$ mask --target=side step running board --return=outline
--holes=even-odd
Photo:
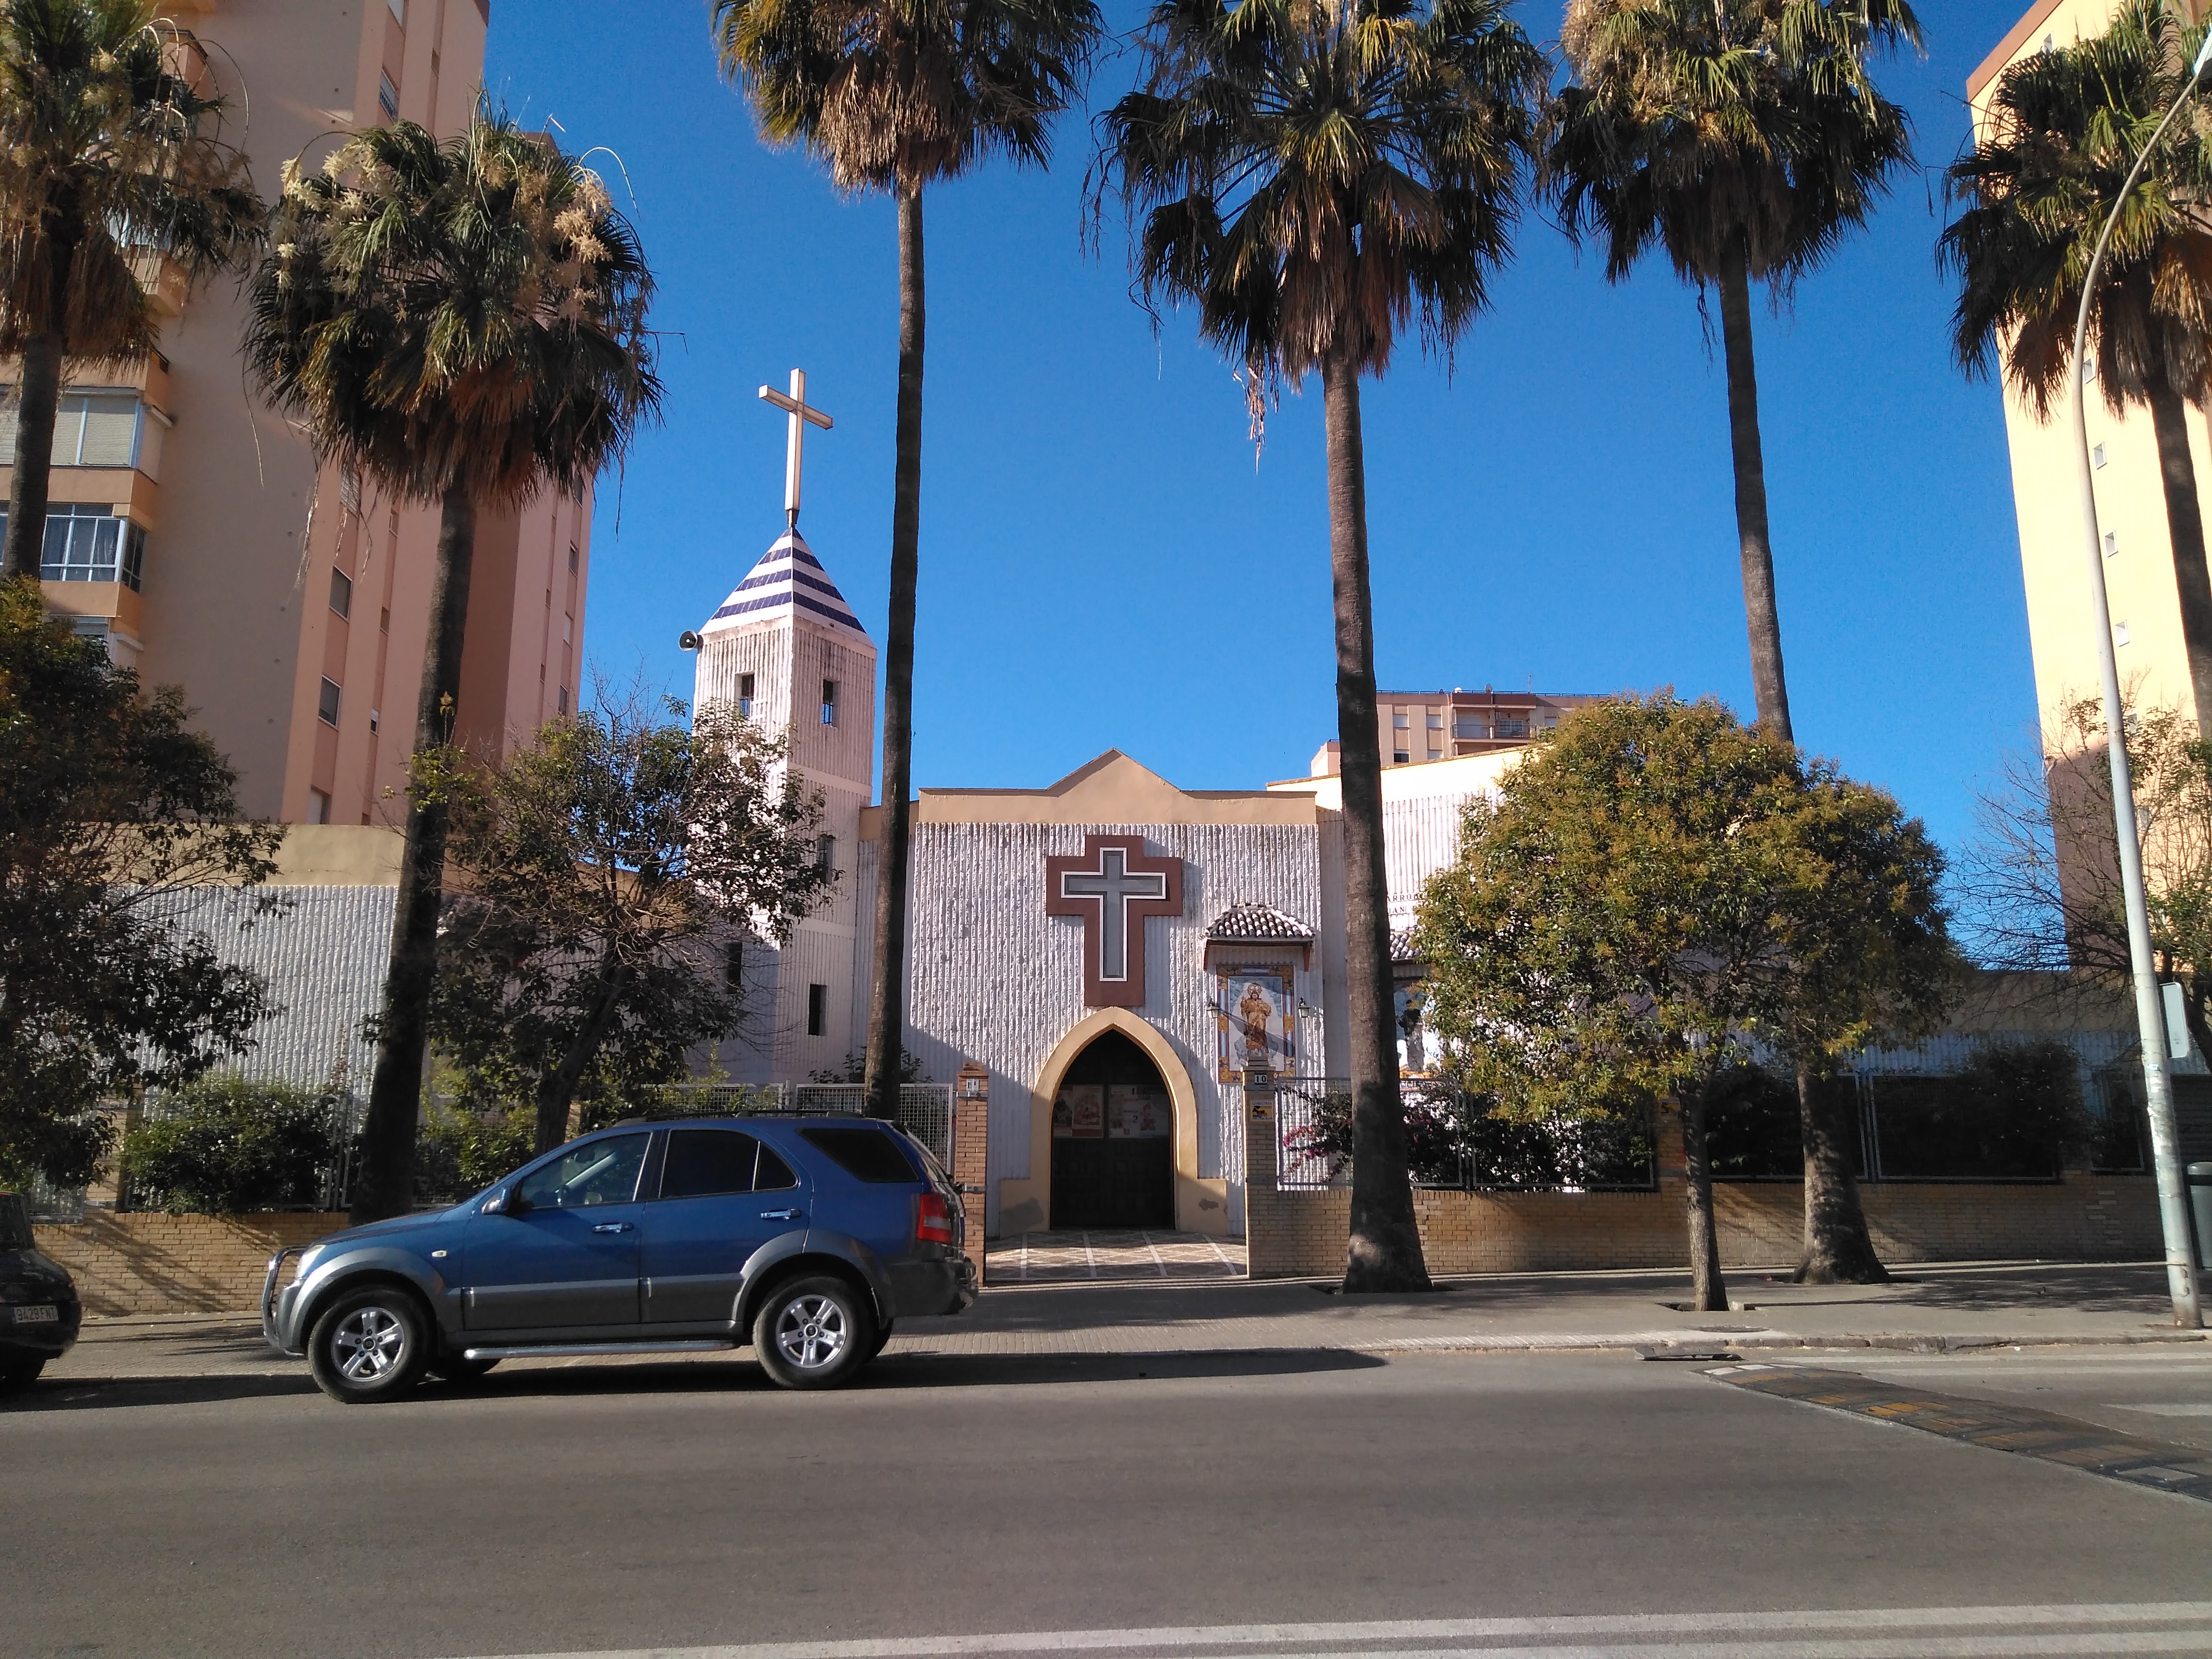
[[[465,1356],[469,1361],[536,1357],[586,1357],[733,1351],[741,1345],[727,1340],[710,1339],[647,1342],[605,1342],[487,1346],[472,1346],[465,1350]]]

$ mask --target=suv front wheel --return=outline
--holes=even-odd
[[[759,1309],[751,1329],[755,1353],[764,1371],[779,1385],[794,1389],[822,1389],[842,1385],[872,1356],[876,1347],[873,1316],[866,1297],[842,1278],[823,1275],[793,1279],[772,1291]]]
[[[394,1398],[411,1389],[421,1377],[428,1357],[426,1322],[415,1297],[394,1285],[378,1285],[341,1294],[317,1317],[307,1345],[311,1370],[319,1386],[330,1396],[345,1403],[369,1403]]]

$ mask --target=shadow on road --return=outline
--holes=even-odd
[[[866,1367],[848,1391],[860,1393],[954,1388],[1288,1376],[1370,1370],[1389,1363],[1380,1357],[1334,1350],[1315,1349],[1107,1355],[887,1355]],[[468,1385],[428,1381],[405,1399],[410,1405],[456,1407],[481,1400],[781,1393],[749,1358],[664,1362],[644,1360],[599,1364],[525,1364],[501,1369]],[[312,1395],[317,1391],[303,1366],[300,1374],[141,1380],[52,1380],[0,1401],[0,1413],[122,1409]]]

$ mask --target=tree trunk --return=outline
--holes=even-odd
[[[1720,1267],[1717,1228],[1713,1212],[1711,1174],[1707,1135],[1707,1089],[1703,1085],[1683,1092],[1680,1100],[1686,1191],[1689,1250],[1692,1276],[1692,1307],[1698,1312],[1727,1312],[1729,1300]]]
[[[1358,368],[1334,356],[1323,365],[1345,871],[1352,1113],[1352,1181],[1345,1291],[1424,1290],[1430,1286],[1413,1203],[1398,1067],[1380,779],[1380,757]]]
[[[1747,258],[1741,237],[1732,239],[1723,259],[1719,282],[1741,562],[1758,726],[1767,736],[1794,743],[1785,682],[1770,538],[1750,309]]]
[[[445,802],[410,793],[389,966],[378,1019],[378,1042],[349,1214],[357,1224],[402,1213],[412,1207],[412,1177],[431,995],[434,982],[449,812]],[[456,482],[445,495],[430,602],[430,625],[417,711],[414,753],[418,757],[449,740],[453,728],[472,566],[477,509],[465,480]]]
[[[1857,1127],[1845,1103],[1810,1065],[1802,1062],[1796,1067],[1803,1155],[1803,1255],[1794,1277],[1796,1283],[1885,1283],[1890,1279],[1872,1243],[1856,1181],[1851,1138]]]
[[[922,200],[919,188],[901,190],[897,210],[901,289],[890,578],[885,649],[882,775],[883,830],[876,897],[869,1012],[864,1073],[867,1112],[885,1121],[896,1117],[903,1049],[910,821],[912,690],[917,582],[925,310]]]
[[[2160,375],[2154,379],[2148,396],[2158,454],[2185,648],[2189,665],[2195,717],[2200,734],[2212,735],[2212,570],[2209,572],[2204,530],[2185,423],[2184,400]]]
[[[620,963],[611,956],[603,961],[593,1004],[584,1024],[562,1050],[558,1064],[541,1075],[536,1093],[535,1154],[551,1151],[569,1138],[568,1125],[575,1091],[584,1069],[599,1053],[611,1024],[624,976]]]
[[[18,419],[4,549],[4,570],[9,576],[39,577],[50,494],[50,472],[59,394],[66,351],[64,320],[75,247],[73,240],[50,236],[46,325],[28,337],[22,351]]]

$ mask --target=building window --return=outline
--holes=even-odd
[[[1459,717],[1455,720],[1452,730],[1455,739],[1468,741],[1486,740],[1490,735],[1488,726],[1478,718]]]
[[[725,949],[724,971],[726,984],[732,988],[743,989],[744,943],[741,938],[727,941]]]
[[[59,396],[51,464],[57,466],[128,468],[138,465],[143,422],[142,407],[136,392],[66,392]],[[14,421],[9,419],[7,437],[12,451]]]
[[[329,823],[331,799],[329,793],[322,790],[310,788],[307,807],[307,822],[312,824]]]
[[[1495,735],[1500,738],[1526,738],[1529,733],[1528,721],[1525,716],[1501,717],[1495,720]]]
[[[808,985],[806,1034],[811,1036],[820,1036],[826,1033],[828,986],[818,983],[811,983]]]
[[[838,723],[838,702],[839,683],[834,680],[826,679],[822,682],[821,724],[827,726],[836,726]]]
[[[817,866],[822,871],[834,874],[836,870],[836,836],[824,834],[817,836]]]
[[[2104,556],[2110,557],[2116,556],[2118,550],[2117,536],[2116,532],[2108,532],[2104,533],[2102,540]]]
[[[144,527],[115,515],[112,507],[67,504],[48,512],[40,574],[44,580],[64,581],[118,581],[135,591],[140,589],[145,539]],[[4,515],[0,514],[0,534],[4,534]]]
[[[388,8],[395,21],[404,28],[405,25],[405,0],[387,0]]]
[[[368,724],[370,732],[374,734],[380,731],[380,712],[373,708],[369,714]]]
[[[2094,447],[2092,453],[2093,463],[2094,466],[2100,469],[2106,465],[2106,457],[2105,445],[2100,444]]]
[[[568,568],[569,574],[574,574],[578,573],[580,567],[580,555],[578,547],[572,543],[568,551]]]
[[[564,684],[558,686],[557,704],[557,713],[564,718],[568,713],[568,688]]]
[[[340,470],[340,502],[343,509],[356,514],[361,512],[361,483],[358,470],[349,465]]]
[[[748,673],[738,676],[737,711],[739,718],[749,720],[752,714],[756,680],[755,675]]]
[[[343,572],[334,568],[331,572],[330,599],[330,609],[343,618],[349,618],[353,585],[351,579]]]
[[[321,679],[318,709],[319,718],[322,722],[333,727],[338,725],[341,689],[337,684],[325,677]]]
[[[1430,711],[1426,717],[1426,728],[1432,731],[1441,731],[1444,725],[1443,716],[1440,712]]]
[[[1405,764],[1410,763],[1411,757],[1409,751],[1402,750],[1394,750],[1392,756],[1392,764]]]
[[[387,119],[396,120],[398,116],[398,90],[388,72],[380,72],[378,95],[379,105]]]
[[[380,630],[388,635],[390,628],[391,617],[390,608],[386,606],[380,609]]]
[[[1393,710],[1392,720],[1393,728],[1401,730],[1410,728],[1410,719],[1407,711],[1401,708]]]
[[[563,631],[563,640],[564,645],[573,641],[573,615],[564,615]]]

